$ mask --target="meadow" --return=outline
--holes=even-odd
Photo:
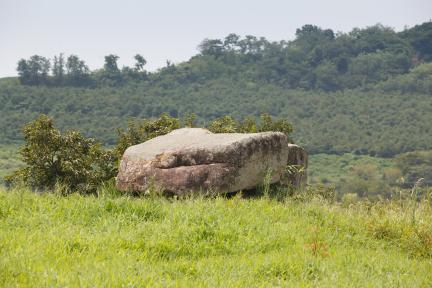
[[[312,183],[337,184],[337,183],[345,180],[351,176],[350,173],[356,166],[370,165],[375,166],[378,174],[383,174],[383,170],[386,168],[394,167],[395,165],[393,158],[388,158],[374,157],[366,155],[356,155],[352,153],[346,153],[341,155],[323,154],[318,154],[310,155],[309,159],[308,176],[309,182]]]
[[[258,287],[278,286],[293,287],[430,287],[432,280],[432,211],[429,194],[420,202],[410,200],[372,203],[367,201],[338,203],[310,194],[276,200],[270,196],[257,198],[231,197],[175,199],[156,197],[135,198],[119,194],[107,184],[96,196],[84,196],[76,194],[60,196],[56,193],[37,194],[24,188],[0,191],[0,286],[7,287]]]

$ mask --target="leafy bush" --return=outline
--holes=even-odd
[[[238,127],[239,123],[234,119],[230,116],[224,116],[214,120],[209,124],[207,128],[212,132],[215,133],[235,133],[238,131]]]
[[[45,115],[41,115],[35,120],[27,124],[24,128],[24,137],[26,142],[20,153],[26,166],[6,178],[9,184],[21,182],[35,189],[53,189],[58,184],[66,187],[68,191],[78,191],[86,193],[94,193],[100,184],[114,177],[117,171],[118,161],[122,156],[127,147],[141,143],[158,136],[166,134],[183,126],[194,127],[195,114],[188,114],[183,121],[163,113],[158,118],[130,121],[125,131],[119,130],[119,138],[116,147],[112,150],[104,150],[101,145],[91,138],[86,138],[77,131],[69,131],[62,135],[59,130],[54,128],[53,119]],[[229,116],[213,121],[209,127],[217,133],[226,132],[251,132],[275,130],[289,134],[292,130],[291,124],[284,120],[275,121],[267,114],[261,116],[261,123],[257,124],[253,119],[249,118],[242,122],[238,122]]]
[[[62,135],[59,130],[55,129],[53,123],[53,119],[45,115],[41,115],[35,120],[27,124],[24,128],[24,135],[26,142],[20,151],[23,161],[27,166],[17,171],[13,174],[7,177],[7,182],[12,183],[22,182],[27,185],[35,189],[53,189],[57,184],[64,185],[72,191],[77,190],[86,193],[93,193],[102,182],[111,178],[115,175],[114,156],[110,151],[105,151],[99,143],[90,138],[86,138],[77,131],[69,131]]]
[[[214,133],[251,133],[271,131],[276,131],[284,133],[288,138],[293,129],[292,125],[287,120],[281,119],[275,120],[268,114],[265,113],[260,116],[260,120],[258,123],[253,117],[247,117],[242,121],[237,121],[230,116],[225,116],[218,118],[214,120],[208,125],[207,129]]]
[[[291,123],[284,119],[274,120],[272,118],[269,114],[263,113],[260,118],[261,122],[258,126],[258,132],[275,131],[281,132],[287,135],[287,138],[292,131],[293,131],[293,127]]]
[[[180,123],[179,119],[171,117],[166,113],[162,113],[159,118],[153,120],[151,119],[144,119],[140,121],[134,120],[136,121],[131,120],[128,124],[128,128],[124,131],[119,129],[119,138],[115,150],[116,155],[120,158],[128,147],[134,145],[144,142],[158,136],[166,134],[176,129],[180,128]],[[192,125],[193,121],[192,116],[186,120],[190,121],[186,123]]]
[[[182,121],[177,118],[170,117],[167,113],[163,113],[157,119],[151,119],[133,120],[129,121],[128,126],[126,130],[119,130],[119,139],[115,149],[115,153],[120,159],[127,147],[144,142],[158,136],[166,134],[181,127],[195,127],[194,121],[196,117],[194,113],[186,115]],[[277,131],[285,133],[288,137],[293,130],[292,125],[286,120],[281,119],[275,120],[268,114],[262,114],[259,123],[252,117],[247,117],[242,121],[238,121],[230,116],[223,116],[212,121],[206,128],[214,133],[252,133],[270,131]]]

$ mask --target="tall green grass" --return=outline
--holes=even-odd
[[[0,192],[0,286],[9,287],[261,287],[276,286],[299,287],[430,287],[432,279],[432,210],[428,199],[416,204],[416,221],[412,222],[412,201],[368,203],[361,202],[344,207],[315,198],[308,201],[289,198],[279,202],[270,197],[245,199],[240,197],[193,198],[180,200],[155,197],[135,198],[118,195],[114,189],[107,187],[101,190],[98,197],[73,194],[67,197],[54,194],[36,194],[23,188]]]

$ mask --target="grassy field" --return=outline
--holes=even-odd
[[[383,158],[364,155],[358,155],[347,153],[346,154],[340,155],[320,154],[310,155],[309,159],[308,176],[310,183],[337,183],[350,177],[350,170],[354,167],[360,165],[372,165],[377,167],[378,173],[382,173],[384,168],[394,167],[394,162],[392,158]]]
[[[360,203],[347,206],[331,203],[319,199],[303,202],[289,198],[284,201],[277,201],[266,198],[244,199],[239,198],[193,199],[132,198],[124,196],[116,196],[112,189],[105,189],[99,197],[41,195],[21,189],[10,191],[0,190],[0,286],[5,287],[262,287],[277,286],[300,287],[432,287],[432,208],[426,199],[417,205],[412,202]]]

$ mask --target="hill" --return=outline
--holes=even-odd
[[[16,85],[0,85],[3,106],[1,107],[0,138],[3,143],[22,140],[21,128],[24,124],[34,119],[41,113],[52,115],[61,129],[74,128],[83,131],[87,135],[103,140],[108,144],[114,144],[117,137],[116,127],[125,127],[129,118],[155,117],[166,110],[173,116],[183,115],[188,112],[193,112],[199,115],[203,121],[228,114],[238,118],[268,112],[273,115],[289,119],[295,127],[294,138],[297,143],[304,145],[312,153],[332,153],[355,152],[362,154],[389,156],[408,151],[430,149],[432,141],[431,125],[432,119],[432,106],[431,96],[427,94],[411,94],[346,91],[329,93],[310,91],[286,90],[271,84],[239,83],[232,80],[216,80],[205,84],[179,85],[174,88],[161,90],[146,83],[114,88],[39,87]]]
[[[239,118],[249,115],[257,116],[263,112],[290,119],[295,127],[294,139],[313,153],[339,153],[350,152],[388,157],[403,152],[432,148],[432,134],[428,123],[432,123],[432,63],[432,48],[429,41],[432,29],[432,23],[425,23],[401,32],[396,32],[385,26],[377,25],[340,34],[312,25],[306,25],[297,30],[295,40],[274,42],[252,36],[241,37],[233,33],[222,39],[205,39],[200,46],[200,53],[185,63],[170,64],[154,73],[144,71],[145,59],[137,54],[137,66],[118,68],[116,55],[106,55],[104,69],[89,71],[84,62],[73,54],[64,60],[63,55],[56,56],[52,62],[40,55],[20,60],[18,67],[20,78],[1,79],[0,87],[0,143],[21,141],[20,127],[42,113],[53,115],[60,129],[76,128],[111,145],[116,141],[116,128],[125,126],[129,118],[155,117],[165,111],[176,117],[192,112],[197,113],[201,123],[226,114]]]

